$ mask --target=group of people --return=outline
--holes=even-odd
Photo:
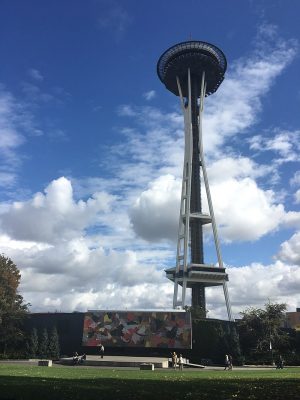
[[[73,365],[76,365],[83,364],[86,359],[86,354],[84,354],[80,356],[79,355],[76,351],[73,355]]]
[[[233,366],[233,360],[231,355],[230,354],[226,354],[225,357],[225,366],[224,370],[232,370]]]
[[[179,370],[183,370],[183,357],[181,353],[178,357],[175,351],[172,354],[171,352],[172,362],[172,368],[176,370],[177,368],[177,366],[179,366]]]
[[[72,360],[74,365],[84,364],[84,362],[86,359],[86,354],[84,354],[80,356],[77,351],[75,352],[74,352]],[[104,347],[101,343],[98,345],[100,357],[103,359],[104,355]]]

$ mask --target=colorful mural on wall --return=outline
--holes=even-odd
[[[85,314],[82,346],[98,346],[101,342],[104,346],[113,347],[122,347],[126,346],[131,347],[176,348],[181,348],[186,349],[191,348],[191,318],[190,313],[186,312],[144,311],[90,311]]]

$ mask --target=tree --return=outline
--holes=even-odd
[[[33,328],[31,332],[31,334],[27,343],[27,355],[31,358],[33,358],[37,356],[39,344],[38,343],[38,336],[37,329],[35,328]]]
[[[44,328],[40,336],[39,341],[39,346],[38,353],[39,357],[43,358],[47,358],[49,354],[49,342],[48,333],[46,328]]]
[[[17,292],[21,277],[19,270],[12,260],[0,254],[0,351],[4,354],[6,353],[8,348],[14,348],[24,337],[23,333],[21,329],[22,323],[28,311],[28,304],[24,304],[23,297]]]
[[[58,334],[56,327],[54,327],[51,332],[49,339],[48,354],[50,358],[55,359],[59,359],[60,353],[59,337]]]
[[[271,354],[274,349],[279,352],[286,350],[289,344],[289,336],[281,329],[282,323],[285,317],[286,304],[273,304],[269,302],[265,305],[265,309],[249,307],[245,311],[241,312],[242,318],[239,322],[239,332],[241,344],[245,355],[254,354]]]

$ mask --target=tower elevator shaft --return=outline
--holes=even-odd
[[[193,213],[202,214],[201,187],[201,179],[200,175],[201,169],[201,165],[199,149],[199,113],[200,109],[198,100],[200,96],[201,89],[198,81],[195,77],[191,76],[191,93],[190,97],[191,121],[191,128],[193,141],[192,162],[191,185],[190,208],[190,212]],[[190,220],[190,258],[192,264],[204,264],[203,233],[203,229],[201,221],[196,218]],[[206,308],[205,291],[205,286],[201,283],[194,283],[192,286],[192,299],[191,303],[193,307],[200,307],[205,312]]]

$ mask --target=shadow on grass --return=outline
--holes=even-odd
[[[226,400],[231,399],[268,400],[297,399],[300,391],[300,381],[293,379],[255,379],[251,380],[241,379],[222,380],[218,379],[195,379],[191,380],[179,379],[173,381],[163,380],[149,380],[105,378],[85,379],[65,379],[34,377],[15,377],[0,376],[0,400],[28,400],[39,399],[43,400],[70,399],[74,400],[133,399],[162,399],[173,400],[177,398],[182,399]]]

